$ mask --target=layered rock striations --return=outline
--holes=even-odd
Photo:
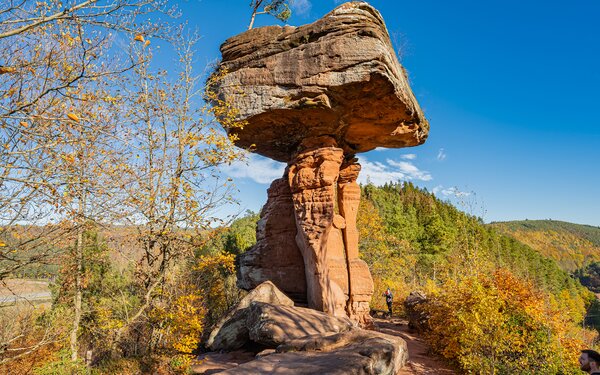
[[[373,291],[373,283],[367,266],[358,256],[358,233],[356,219],[360,198],[360,188],[356,181],[361,169],[354,155],[380,147],[407,147],[422,144],[427,138],[429,126],[408,84],[406,73],[398,61],[381,15],[366,2],[351,2],[340,6],[315,23],[299,27],[267,27],[250,30],[226,41],[222,46],[221,78],[216,87],[219,98],[235,106],[238,119],[247,122],[243,128],[226,129],[237,137],[236,144],[259,154],[288,164],[284,177],[273,182],[268,192],[268,200],[262,211],[257,232],[257,245],[239,258],[238,286],[250,289],[269,279],[295,301],[332,315],[345,315],[363,324],[368,324],[368,307]]]
[[[295,306],[271,283],[265,282],[251,292],[226,316],[220,321],[211,334],[207,345],[214,351],[201,355],[200,363],[193,368],[193,373],[211,373],[236,374],[396,374],[404,365],[408,358],[406,342],[398,337],[359,328],[348,317],[336,317],[314,310]],[[246,352],[241,348],[260,350],[256,355]],[[229,359],[223,358],[222,351],[230,352]]]
[[[267,192],[268,196],[267,202],[262,209],[257,226],[257,244],[238,258],[237,277],[239,287],[246,290],[253,289],[264,281],[271,280],[292,299],[302,305],[307,303],[306,283],[303,258],[296,242],[296,236],[297,232],[294,207],[289,183],[287,177],[274,180]]]
[[[253,29],[229,39],[221,47],[223,60],[220,67],[228,72],[220,84],[220,93],[234,103],[239,111],[239,118],[248,121],[248,126],[237,133],[240,147],[254,147],[253,152],[287,163],[304,139],[325,134],[333,136],[347,155],[371,150],[377,147],[400,147],[415,146],[424,142],[428,133],[429,126],[409,86],[406,73],[398,61],[381,15],[367,3],[355,2],[343,4],[313,24],[297,27],[283,27],[273,26]]]

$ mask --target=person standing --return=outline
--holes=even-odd
[[[383,295],[385,297],[390,317],[392,316],[392,315],[393,295],[389,287],[386,290]]]
[[[593,374],[600,375],[600,355],[597,351],[591,350],[582,350],[579,358],[580,368],[581,370],[586,372],[591,375]]]

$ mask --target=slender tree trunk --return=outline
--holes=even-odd
[[[74,308],[74,315],[73,324],[70,336],[71,359],[75,362],[78,358],[78,333],[81,319],[82,301],[82,282],[83,260],[83,226],[78,224],[77,233],[77,237],[75,249],[76,266],[75,285]]]
[[[148,288],[144,297],[144,303],[140,306],[135,314],[123,324],[120,328],[116,330],[114,340],[111,344],[111,350],[114,356],[118,350],[118,346],[121,340],[123,335],[130,327],[134,323],[143,315],[150,306],[152,299],[152,295],[157,286],[161,283],[163,279],[162,277],[158,277],[156,281]]]
[[[256,15],[256,11],[255,10],[252,14],[250,23],[248,29],[249,30],[253,28],[253,26],[255,19]]]
[[[83,268],[84,230],[86,202],[86,188],[79,184],[78,188],[78,205],[77,216],[75,220],[77,227],[76,231],[77,235],[75,249],[76,272],[75,279],[74,312],[73,324],[70,336],[70,341],[71,357],[72,361],[78,360],[78,335],[80,326],[82,311],[82,290]],[[80,156],[78,168],[78,174],[79,182],[84,181],[85,171],[85,150],[81,149],[79,154]]]
[[[264,11],[258,12],[258,8],[260,5],[259,3],[253,10],[250,23],[248,29],[249,30],[253,28],[254,20],[255,22],[256,15],[265,14],[268,12]],[[262,1],[261,2],[262,4]]]

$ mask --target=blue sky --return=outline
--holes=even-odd
[[[372,0],[372,4],[382,13],[393,41],[409,74],[412,87],[432,127],[426,144],[415,148],[379,150],[358,155],[363,167],[362,177],[376,183],[388,180],[409,180],[436,193],[440,198],[463,203],[462,208],[489,221],[548,218],[600,226],[600,70],[600,2],[596,0],[550,1],[414,1]],[[184,19],[202,35],[198,48],[197,69],[201,71],[220,56],[218,48],[225,39],[245,30],[250,17],[249,1],[190,0],[179,2]],[[259,210],[266,199],[266,189],[271,179],[280,176],[282,166],[267,159],[251,156],[248,165],[237,165],[225,171],[235,179],[239,191],[240,209]],[[333,0],[295,0],[289,24],[297,26],[317,20],[341,2]],[[258,17],[256,26],[278,23],[273,17]]]

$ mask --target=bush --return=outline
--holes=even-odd
[[[431,300],[425,304],[424,308],[430,317],[428,338],[434,349],[445,357],[454,361],[466,372],[484,374],[579,374],[577,361],[578,349],[583,347],[583,342],[578,339],[575,332],[568,331],[574,324],[554,309],[551,299],[539,291],[532,285],[517,278],[507,270],[499,270],[491,276],[481,275],[467,277],[457,280],[449,279],[439,287],[434,287],[430,290]]]

